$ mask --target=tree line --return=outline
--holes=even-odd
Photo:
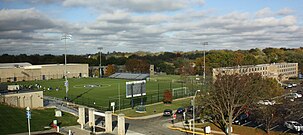
[[[143,52],[129,53],[119,52],[115,52],[102,54],[102,66],[112,65],[125,65],[127,71],[132,72],[148,72],[148,65],[155,65],[155,72],[164,72],[168,74],[184,74],[193,75],[198,74],[203,75],[204,59],[203,51],[198,51],[186,52],[161,52],[157,53]],[[262,49],[256,48],[248,50],[212,50],[206,51],[205,62],[206,74],[211,74],[212,68],[243,65],[251,65],[271,63],[290,62],[299,63],[299,72],[303,71],[303,47],[299,48],[290,49],[286,48],[268,48]],[[4,54],[0,56],[0,63],[7,63],[28,62],[34,65],[45,64],[57,64],[64,63],[64,55],[51,55],[53,54],[38,55],[40,54],[28,55],[25,54],[15,55]],[[100,63],[100,59],[98,52],[94,54],[80,55],[68,55],[67,58],[68,63],[86,63],[90,66],[98,66]],[[136,67],[141,67],[139,68],[133,69]]]

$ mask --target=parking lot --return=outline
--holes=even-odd
[[[273,106],[277,106],[286,107],[282,105],[284,104],[289,104],[289,108],[283,108],[286,110],[291,110],[291,114],[290,112],[287,112],[286,116],[283,119],[276,122],[273,122],[270,127],[271,132],[272,131],[276,131],[286,133],[292,133],[299,134],[303,133],[302,131],[300,132],[298,132],[294,130],[288,129],[288,128],[284,126],[284,122],[287,121],[296,121],[300,123],[301,124],[303,124],[303,109],[301,106],[303,103],[303,99],[302,97],[294,98],[294,100],[288,99],[290,98],[285,98],[288,93],[299,92],[297,93],[301,94],[302,85],[298,85],[298,86],[290,88],[285,88],[285,96],[279,97],[281,99],[277,99],[277,100],[281,101],[276,104]],[[254,120],[254,118],[249,118],[246,123],[241,123],[241,126],[247,126],[255,128],[264,128],[265,124],[266,123],[259,123]],[[281,116],[282,118],[282,114],[280,114]]]

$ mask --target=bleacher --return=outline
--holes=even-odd
[[[109,78],[124,79],[135,80],[141,80],[145,79],[149,77],[149,74],[145,74],[135,73],[137,74],[133,73],[115,73],[111,75],[110,74]]]

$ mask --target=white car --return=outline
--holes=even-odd
[[[276,103],[273,99],[273,101],[265,100],[261,100],[257,102],[257,104],[266,105],[274,105]]]
[[[295,87],[298,85],[295,83],[293,83],[292,86]]]
[[[286,121],[285,123],[284,121],[284,126],[288,128],[289,129],[297,131],[303,131],[303,126],[299,123],[296,121]]]
[[[287,87],[288,88],[292,88],[293,87],[292,84],[288,84]]]
[[[293,99],[297,98],[301,98],[303,96],[301,94],[295,93],[291,93],[285,96],[288,98],[295,98]]]

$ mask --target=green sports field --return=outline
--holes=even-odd
[[[71,101],[80,104],[96,107],[101,109],[109,107],[109,102],[116,102],[116,106],[118,105],[119,91],[120,93],[120,98],[121,108],[130,107],[130,100],[125,98],[126,88],[126,82],[131,80],[120,79],[100,78],[69,78],[69,87],[68,96]],[[193,84],[181,83],[180,80],[181,80],[180,76],[175,76],[171,75],[171,76],[166,75],[164,76],[156,76],[147,81],[146,86],[146,90],[147,96],[145,96],[144,101],[147,103],[152,103],[162,101],[163,95],[163,91],[176,88],[187,87],[191,90],[196,88]],[[41,90],[45,90],[44,95],[56,97],[61,98],[65,98],[65,88],[63,78],[58,80],[49,80],[26,82],[17,82],[17,84],[24,85],[28,86],[38,84],[42,86]],[[188,95],[182,95],[179,97],[183,97]],[[52,88],[52,90],[48,90],[48,88]],[[56,90],[57,87],[60,90]],[[137,101],[141,101],[138,98]]]

